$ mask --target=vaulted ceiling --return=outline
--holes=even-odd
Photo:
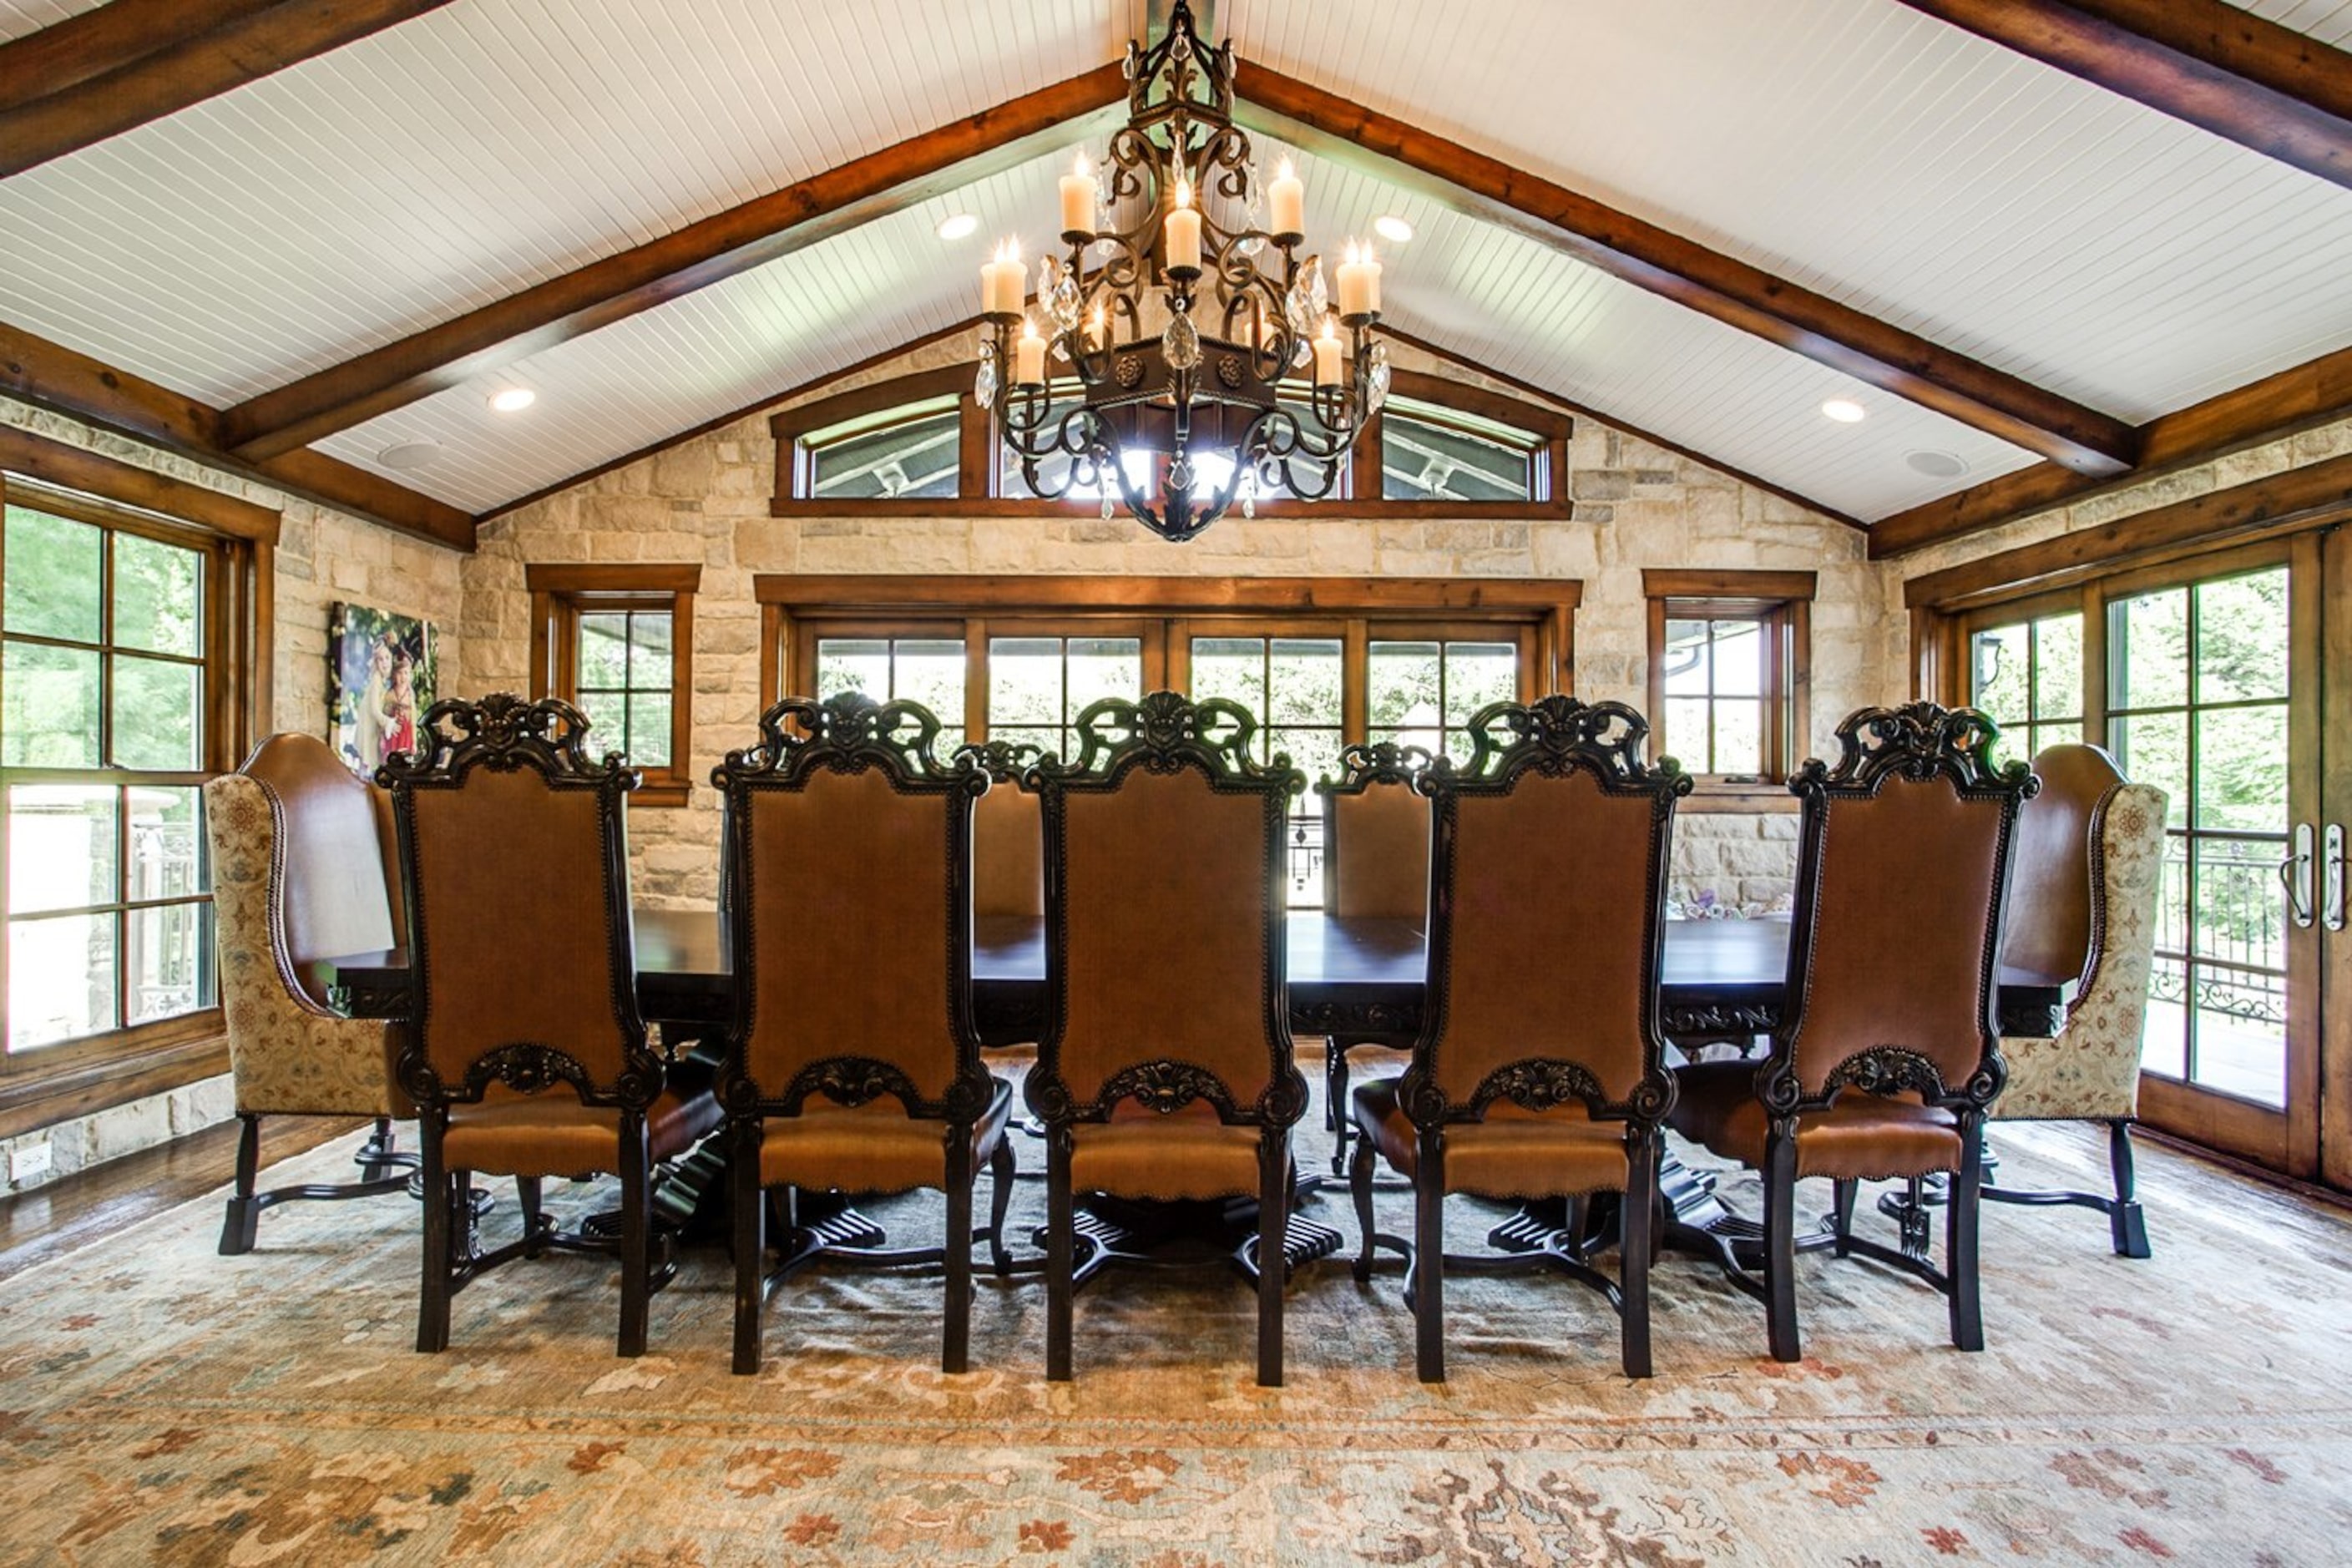
[[[1981,5],[1888,0],[1219,0],[1209,14],[1244,61],[1238,85],[1265,161],[1288,147],[1309,182],[1308,233],[1333,241],[1399,215],[1417,235],[1385,249],[1389,321],[1401,331],[1864,523],[1953,514],[2129,470],[2166,420],[2352,347],[2352,169],[2329,163],[2347,105],[2347,0],[2173,1],[2169,13],[2223,24],[2171,46],[2224,68],[2271,47],[2319,128],[2297,142],[2294,94],[2250,87],[2259,134],[2166,113],[2161,71],[2104,86],[2055,65],[2063,39],[1979,37]],[[177,0],[230,27],[342,12],[349,35],[277,44],[296,64],[254,78],[252,49],[213,51],[227,89],[182,107],[117,89],[131,128],[43,142],[29,50],[97,30],[89,0],[0,0],[0,318],[34,355],[51,344],[193,402],[194,437],[247,462],[388,481],[477,515],[971,317],[981,252],[1000,233],[1046,239],[1056,174],[1113,121],[1118,53],[1149,23],[1145,0],[447,0],[414,4]],[[2036,4],[2045,20],[2168,11],[2154,0]],[[68,404],[67,376],[17,363],[0,389]],[[526,415],[492,414],[488,393],[519,383],[541,395]],[[425,468],[387,466],[383,453],[424,439],[440,447]],[[937,226],[958,211],[981,220],[971,238],[942,242]],[[1821,416],[1834,396],[1869,410],[1853,426]],[[125,25],[160,0],[114,0]]]

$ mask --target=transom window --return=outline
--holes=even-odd
[[[58,500],[5,506],[0,603],[0,783],[7,815],[5,860],[7,1051],[28,1052],[201,1012],[216,1005],[212,897],[199,792],[221,749],[213,717],[224,694],[215,605],[224,580],[225,545],[209,535]]]
[[[959,495],[961,416],[956,397],[950,395],[919,400],[805,435],[796,443],[794,457],[802,474],[802,494],[830,500],[854,500],[884,498],[950,498]]]
[[[525,568],[533,606],[531,668],[532,696],[556,696],[578,707],[590,725],[586,747],[593,755],[622,751],[645,777],[631,804],[643,806],[683,805],[690,790],[693,606],[700,565],[535,565]]]
[[[1544,500],[1549,480],[1545,438],[1540,434],[1455,408],[1412,398],[1391,398],[1380,414],[1381,496],[1391,500],[1532,501]]]

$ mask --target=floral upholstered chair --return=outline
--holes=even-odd
[[[2136,1196],[2130,1125],[2137,1115],[2142,1046],[2164,854],[2167,795],[2151,785],[2127,782],[2108,753],[2092,745],[2066,744],[2047,748],[2033,762],[2043,790],[2021,811],[2004,963],[2046,973],[2081,976],[2080,992],[2055,1037],[2007,1037],[2001,1043],[2008,1081],[1989,1112],[1993,1121],[2101,1121],[2108,1124],[2113,1194],[2021,1190],[1988,1183],[1981,1195],[1990,1202],[2091,1206],[2109,1215],[2115,1253],[2141,1259],[2150,1255],[2143,1210]]]
[[[394,1077],[396,1026],[341,1017],[332,1010],[313,965],[323,959],[395,945],[397,883],[387,802],[382,792],[354,776],[328,745],[313,737],[286,732],[264,741],[240,771],[213,779],[204,791],[213,866],[222,997],[241,1133],[235,1190],[228,1200],[218,1251],[226,1256],[251,1251],[263,1209],[290,1199],[349,1198],[403,1190],[417,1156],[394,1152],[391,1122],[415,1113]],[[301,1185],[257,1194],[260,1119],[265,1115],[373,1117],[375,1132],[359,1153],[363,1180],[341,1185]]]

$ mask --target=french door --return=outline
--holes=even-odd
[[[2143,1057],[2142,1115],[2148,1123],[2291,1173],[2352,1184],[2352,1129],[2345,1125],[2352,1055],[2352,937],[2345,934],[2344,826],[2352,817],[2352,626],[2347,626],[2352,540],[2315,532],[2128,572],[1963,617],[1966,694],[2001,723],[2013,756],[2080,736],[2107,746],[2127,775],[2168,792],[2168,840]]]

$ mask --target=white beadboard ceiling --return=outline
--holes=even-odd
[[[2069,397],[2138,423],[2352,343],[2352,195],[1884,0],[1217,0],[1214,24],[1256,62],[1453,137]],[[1144,26],[1145,0],[457,0],[455,5],[0,184],[0,319],[209,402],[227,405],[927,129],[1100,65]],[[1313,230],[1327,252],[1383,211],[1410,216],[1420,237],[1387,250],[1387,303],[1398,327],[1853,516],[1874,519],[2032,462],[2031,455],[1356,171],[1307,159]],[[368,468],[387,447],[428,437],[445,448],[430,468],[392,476],[457,506],[484,510],[966,316],[984,243],[1005,229],[1045,237],[1059,157],[984,181],[328,438],[320,448]],[[2245,7],[2331,45],[2352,44],[2352,0],[2250,0]],[[0,38],[54,24],[92,0],[0,0]],[[541,402],[520,418],[490,416],[483,398],[506,380],[534,385]],[[979,237],[945,245],[931,231],[956,209],[983,217]],[[1967,472],[1932,479],[1905,461],[1917,450],[1958,455]],[[1872,410],[1861,426],[1832,425],[1817,410],[1838,395]]]

